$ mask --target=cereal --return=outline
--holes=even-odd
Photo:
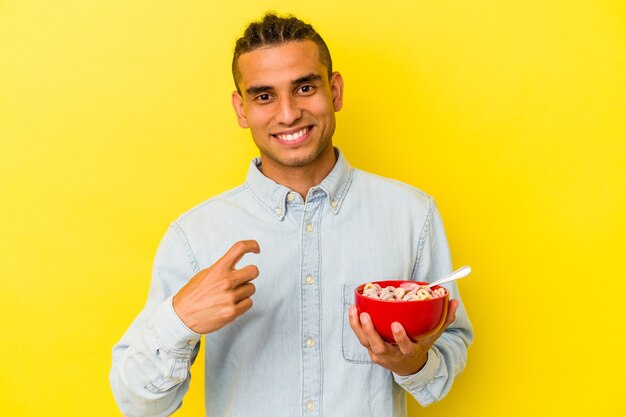
[[[446,296],[446,290],[443,288],[438,288],[433,290],[427,286],[421,286],[416,283],[403,283],[398,287],[390,286],[382,287],[378,284],[372,282],[365,284],[363,291],[363,295],[370,298],[389,301],[416,301],[428,299],[440,298]]]

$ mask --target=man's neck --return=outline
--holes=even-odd
[[[318,185],[323,181],[333,168],[337,159],[335,155],[334,148],[330,145],[330,150],[323,152],[317,160],[312,163],[303,166],[289,167],[277,164],[269,159],[265,159],[261,155],[261,171],[264,175],[277,183],[285,186],[301,195],[303,199],[306,199],[309,189]]]

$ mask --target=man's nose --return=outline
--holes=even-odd
[[[280,99],[279,104],[276,115],[276,121],[281,124],[287,125],[291,125],[301,117],[302,111],[299,106],[295,98],[290,97]]]

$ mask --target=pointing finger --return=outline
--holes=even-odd
[[[260,248],[258,244],[255,240],[243,240],[235,243],[225,254],[217,263],[231,270],[234,270],[236,265],[246,253],[260,253]]]

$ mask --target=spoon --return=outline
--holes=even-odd
[[[428,284],[427,287],[431,288],[431,287],[445,283],[451,281],[466,277],[471,273],[471,268],[468,266],[464,266],[446,276]]]

